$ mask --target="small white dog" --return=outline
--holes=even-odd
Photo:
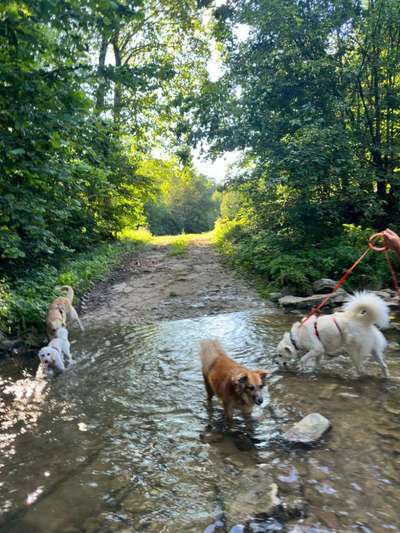
[[[56,337],[53,338],[46,347],[41,348],[38,354],[40,360],[48,376],[49,375],[53,375],[55,369],[62,373],[65,371],[64,358],[64,354],[67,358],[70,365],[74,362],[70,352],[70,344],[68,338],[68,333],[67,328],[61,327],[56,330]]]
[[[299,358],[300,367],[303,371],[311,366],[312,370],[318,368],[322,362],[325,354],[330,355],[336,355],[342,351],[347,352],[350,356],[358,374],[361,375],[365,373],[365,363],[370,354],[377,361],[385,377],[389,377],[389,372],[384,357],[384,353],[387,343],[384,336],[378,328],[386,328],[389,324],[389,315],[388,308],[384,301],[374,294],[364,291],[351,296],[344,306],[343,311],[318,317],[313,316],[302,325],[301,322],[295,322],[290,331],[285,333],[277,348],[277,362],[286,366],[288,361],[294,358]]]

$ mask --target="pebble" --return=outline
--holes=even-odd
[[[352,393],[346,392],[342,392],[338,394],[338,396],[344,399],[352,399],[359,398],[359,395]]]
[[[315,514],[320,521],[325,525],[332,529],[334,531],[339,531],[340,529],[340,525],[339,521],[337,517],[333,512],[329,512],[321,510],[314,510]]]
[[[395,415],[400,415],[400,407],[397,407],[392,405],[388,402],[387,401],[384,405],[384,409],[389,413]]]
[[[400,440],[400,433],[398,430],[384,429],[376,429],[376,433],[380,436],[387,438],[396,440]]]

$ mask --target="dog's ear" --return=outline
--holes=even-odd
[[[288,344],[290,344],[291,340],[290,342],[290,334],[291,333],[287,332],[284,334],[283,341],[286,342]]]
[[[248,378],[247,374],[243,373],[244,374],[235,375],[237,376],[232,377],[232,382],[235,387],[240,389],[244,389],[244,388],[248,383]]]
[[[271,375],[271,371],[267,370],[256,370],[260,377],[262,382],[262,386],[265,386],[267,379]]]

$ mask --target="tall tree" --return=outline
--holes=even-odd
[[[299,238],[317,241],[324,235],[335,234],[343,223],[384,223],[385,212],[390,217],[398,201],[394,171],[398,165],[399,43],[400,31],[398,3],[392,0],[378,0],[367,2],[355,0],[243,0],[227,3],[215,10],[215,35],[225,47],[225,73],[218,82],[206,84],[198,105],[198,127],[195,135],[208,138],[215,151],[242,149],[253,163],[248,171],[240,174],[239,183],[247,182],[247,195],[252,199],[260,226],[297,234]],[[244,40],[238,39],[240,24],[249,29],[249,37]]]
[[[157,2],[114,0],[76,2],[72,0],[7,0],[0,5],[0,248],[2,270],[12,272],[42,263],[56,262],[65,256],[101,240],[110,238],[125,224],[143,223],[143,206],[152,189],[151,181],[136,173],[137,155],[132,153],[132,146],[153,147],[158,132],[171,133],[179,110],[176,97],[182,91],[187,70],[178,66],[194,65],[201,70],[206,60],[205,54],[198,58],[194,52],[203,41],[200,17],[196,4],[191,0],[176,2],[164,0]],[[115,55],[115,62],[108,61],[110,53]],[[188,57],[178,57],[190,49]]]

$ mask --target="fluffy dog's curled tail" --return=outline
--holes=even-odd
[[[370,325],[374,324],[381,328],[385,328],[389,326],[389,311],[385,302],[379,297],[373,293],[362,291],[364,292],[359,292],[350,297],[344,307],[344,311],[352,318],[366,323]]]
[[[218,357],[222,355],[226,355],[222,347],[218,341],[214,340],[207,340],[200,343],[201,347],[199,355],[200,359],[202,363],[203,371],[206,372],[211,368]]]
[[[59,288],[60,291],[64,293],[66,292],[67,293],[63,295],[70,301],[71,305],[72,304],[74,296],[74,292],[72,287],[70,286],[63,286]]]

